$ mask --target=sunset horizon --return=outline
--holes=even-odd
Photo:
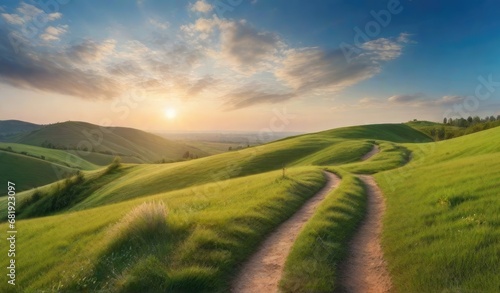
[[[41,124],[75,120],[101,125],[125,126],[152,131],[259,131],[280,117],[287,121],[282,131],[309,132],[362,124],[406,122],[415,119],[439,122],[448,117],[500,115],[498,108],[499,60],[493,53],[497,43],[490,37],[498,34],[498,25],[490,12],[495,4],[485,1],[478,5],[454,3],[454,9],[440,14],[447,4],[390,0],[364,5],[318,1],[304,5],[297,1],[235,1],[227,4],[202,0],[170,3],[149,0],[121,2],[93,3],[56,1],[51,5],[26,1],[5,3],[0,6],[0,67],[0,87],[3,102],[10,106],[0,108],[1,119],[15,119]],[[469,55],[474,54],[475,63],[469,62]],[[480,16],[476,11],[489,11]],[[456,68],[468,68],[459,73]],[[465,29],[463,22],[472,24]],[[300,17],[300,24],[292,20]]]

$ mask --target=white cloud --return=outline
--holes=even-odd
[[[56,12],[47,14],[42,10],[32,5],[22,2],[16,9],[17,13],[10,13],[12,14],[4,13],[1,14],[2,18],[9,24],[14,25],[23,25],[32,21],[36,21],[41,19],[45,19],[48,21],[53,21],[59,19],[63,16],[61,12]]]
[[[364,54],[368,55],[372,59],[378,61],[388,61],[393,60],[399,57],[402,53],[404,45],[411,42],[409,38],[410,35],[406,33],[401,33],[398,37],[394,38],[381,38],[369,41],[362,44],[361,48],[365,50]]]
[[[213,6],[205,1],[206,0],[199,0],[190,6],[190,8],[191,10],[196,12],[207,13],[213,10]]]
[[[162,30],[166,30],[170,25],[169,23],[165,21],[161,21],[157,19],[149,19],[149,23],[155,27]]]
[[[61,18],[62,16],[63,15],[59,12],[57,12],[53,13],[48,14],[48,16],[47,16],[49,21],[53,21]]]
[[[60,36],[67,32],[68,26],[66,25],[59,25],[61,26],[53,27],[55,26],[50,26],[45,29],[44,33],[40,35],[40,38],[45,41],[56,41],[60,39]]]
[[[22,2],[18,8],[17,9],[18,12],[22,14],[26,17],[30,18],[30,19],[40,14],[44,13],[43,10],[40,9],[32,5]]]
[[[23,25],[24,23],[24,19],[20,16],[16,14],[10,14],[4,13],[0,15],[2,16],[2,18],[8,23],[12,25]]]

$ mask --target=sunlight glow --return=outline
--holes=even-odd
[[[165,109],[165,117],[170,120],[175,119],[177,115],[177,112],[175,108],[170,108],[170,107]]]

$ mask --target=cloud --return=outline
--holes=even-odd
[[[432,101],[435,105],[450,106],[456,104],[463,103],[463,102],[465,99],[465,97],[461,96],[444,96],[439,99]]]
[[[155,19],[149,19],[149,23],[154,26],[154,27],[162,30],[166,30],[170,25],[168,22],[163,21],[163,22],[159,20]]]
[[[222,97],[225,102],[223,106],[226,110],[234,110],[256,105],[256,104],[271,103],[271,104],[286,101],[293,98],[297,95],[292,92],[284,92],[268,91],[262,90],[262,86],[256,85],[249,85],[242,88],[236,90]]]
[[[85,40],[78,44],[73,46],[69,49],[67,53],[69,58],[76,62],[87,63],[100,61],[102,59],[107,55],[111,54],[115,50],[116,41],[112,39],[108,39],[100,43],[92,40]]]
[[[388,98],[388,101],[394,103],[398,103],[402,104],[413,103],[417,101],[420,101],[426,96],[421,93],[417,93],[415,94],[405,94],[395,95]]]
[[[263,70],[265,66],[274,60],[281,44],[279,37],[274,33],[256,30],[245,21],[230,22],[224,22],[220,25],[221,41],[221,57],[228,61],[233,66],[243,72],[252,73],[259,70]]]
[[[44,33],[40,35],[40,38],[45,41],[56,41],[60,39],[60,36],[67,32],[68,26],[66,25],[60,25],[56,27],[50,26],[45,29]]]
[[[391,103],[395,103],[403,105],[406,105],[414,107],[425,107],[446,106],[450,106],[458,103],[462,103],[465,98],[462,96],[455,96],[447,95],[437,99],[429,98],[423,93],[418,93],[414,94],[407,94],[395,95],[388,98],[387,101]]]
[[[206,76],[202,78],[195,81],[189,87],[187,91],[187,96],[190,97],[196,96],[207,89],[216,85],[219,81],[215,79],[211,76]]]
[[[394,41],[386,38],[381,38],[367,42],[362,45],[362,48],[368,51],[372,58],[376,60],[387,61],[395,59],[399,57],[402,53],[403,43],[398,41]]]
[[[4,13],[0,15],[2,16],[2,18],[8,23],[12,25],[23,25],[24,23],[24,19],[20,16],[16,14],[10,14]]]
[[[32,21],[36,24],[40,23],[41,19],[45,19],[48,21],[53,21],[61,18],[62,14],[58,12],[47,14],[42,10],[32,5],[22,2],[16,9],[17,13],[10,13],[12,14],[4,13],[1,14],[2,17],[8,24],[21,26]]]
[[[195,39],[194,45],[200,40],[206,40],[212,36],[211,40],[204,43],[205,47],[210,46],[206,50],[211,51],[216,59],[224,62],[239,73],[251,74],[269,69],[272,64],[278,61],[278,55],[284,49],[284,44],[276,34],[266,31],[259,31],[244,20],[237,21],[229,20],[221,20],[216,15],[211,18],[199,18],[193,23],[182,27],[181,30],[190,37]]]
[[[110,78],[99,74],[94,71],[78,69],[67,63],[64,58],[46,53],[45,54],[32,52],[26,53],[22,51],[15,53],[10,45],[6,32],[0,29],[0,80],[3,82],[19,88],[52,92],[89,99],[109,99],[117,96],[121,93],[122,85]]]
[[[213,6],[205,1],[206,0],[199,0],[190,6],[190,10],[197,12],[206,13],[207,13],[213,10]]]
[[[285,58],[282,63],[282,67],[277,70],[275,74],[278,78],[286,83],[299,93],[304,93],[314,91],[325,91],[336,92],[371,77],[380,71],[380,66],[363,58],[355,59],[348,63],[340,49],[325,51],[318,48],[305,48],[303,49],[292,49],[287,52]]]

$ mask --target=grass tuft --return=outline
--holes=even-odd
[[[110,231],[111,237],[116,243],[130,242],[140,244],[155,239],[164,237],[167,233],[167,224],[166,220],[168,213],[164,202],[161,201],[157,202],[146,202],[134,208],[119,221]]]

